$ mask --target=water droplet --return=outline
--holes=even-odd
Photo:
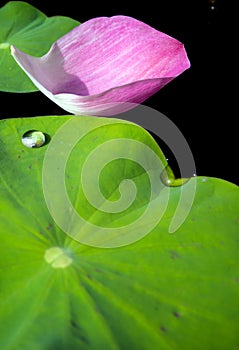
[[[172,170],[168,164],[161,174],[161,176],[160,177],[163,184],[169,187],[176,187],[181,186],[189,180],[189,178],[175,178],[174,174]]]
[[[45,253],[44,257],[47,263],[48,263],[54,268],[65,268],[72,264],[72,259],[63,248],[57,247],[51,247],[46,250]]]
[[[40,131],[35,130],[31,130],[27,132],[22,136],[22,142],[26,147],[31,148],[38,148],[44,145],[46,141],[46,138],[44,134]]]

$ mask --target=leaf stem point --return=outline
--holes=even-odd
[[[47,263],[48,263],[54,268],[65,268],[72,264],[72,259],[63,248],[57,247],[51,247],[46,250],[45,253],[44,257]]]

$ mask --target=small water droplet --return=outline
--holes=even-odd
[[[41,147],[45,144],[46,140],[45,134],[40,131],[35,130],[31,130],[24,133],[24,135],[22,137],[22,142],[26,147],[31,148],[37,148]]]

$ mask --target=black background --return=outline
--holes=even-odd
[[[239,184],[236,155],[237,151],[236,134],[235,102],[233,98],[231,81],[232,75],[231,58],[232,54],[230,44],[228,39],[231,35],[228,23],[230,23],[230,2],[216,0],[214,4],[207,0],[175,1],[161,0],[154,1],[150,0],[133,3],[129,1],[112,1],[108,3],[101,1],[96,2],[72,0],[62,1],[35,1],[29,0],[28,2],[49,16],[60,15],[71,17],[81,22],[100,16],[126,15],[134,17],[171,36],[184,43],[191,64],[190,68],[145,102],[143,103],[163,113],[173,121],[183,134],[190,146],[196,163],[197,175],[210,176],[224,179]],[[26,117],[40,115],[67,114],[41,93],[21,94],[4,93],[0,92],[0,119],[16,117]],[[174,169],[173,154],[155,137],[165,152]],[[1,8],[8,1],[0,1]]]

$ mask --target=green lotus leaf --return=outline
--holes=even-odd
[[[0,348],[5,350],[22,349],[26,350],[131,349],[190,350],[239,349],[239,213],[239,190],[237,186],[224,180],[200,176],[192,178],[181,186],[165,187],[158,175],[167,164],[161,150],[147,131],[134,124],[111,118],[53,116],[35,118],[0,120],[0,238]],[[113,247],[100,247],[95,228],[108,227],[112,233],[118,227],[126,227],[132,238],[134,233],[130,225],[145,213],[150,201],[152,220],[159,219],[154,227],[150,227],[150,220],[147,216],[144,224],[138,225],[139,233],[143,227],[145,235],[127,244]],[[169,234],[169,227],[177,207],[182,190],[191,191],[193,185],[197,186],[194,201],[187,217],[173,234]],[[77,222],[71,219],[71,211],[63,213],[65,191],[78,216],[84,218],[84,225],[77,227],[84,235],[71,235]],[[157,191],[151,193],[151,178],[158,181],[160,202],[157,201]],[[117,206],[122,198],[130,205],[121,212]],[[141,144],[152,151],[152,159],[141,152]],[[133,181],[137,190],[134,201],[128,202],[127,193],[134,194]],[[82,243],[94,228],[91,244]],[[55,186],[65,177],[65,190]],[[97,199],[98,190],[93,176],[96,176],[102,196]],[[67,234],[61,227],[67,222],[69,226]],[[156,153],[160,163],[151,162]],[[105,244],[109,243],[109,236],[102,236]],[[128,159],[123,151],[126,147],[128,152]],[[114,211],[107,210],[111,203]],[[86,163],[93,160],[91,167]],[[98,165],[103,165],[99,173]],[[88,178],[92,188],[87,185]],[[98,202],[92,204],[89,199]]]
[[[80,23],[75,20],[62,16],[48,17],[28,3],[19,1],[10,1],[0,9],[0,91],[15,92],[32,92],[38,90],[23,71],[19,67],[11,55],[10,49],[10,45],[14,45],[24,51],[35,56],[41,56],[45,54],[56,40],[68,32]]]

